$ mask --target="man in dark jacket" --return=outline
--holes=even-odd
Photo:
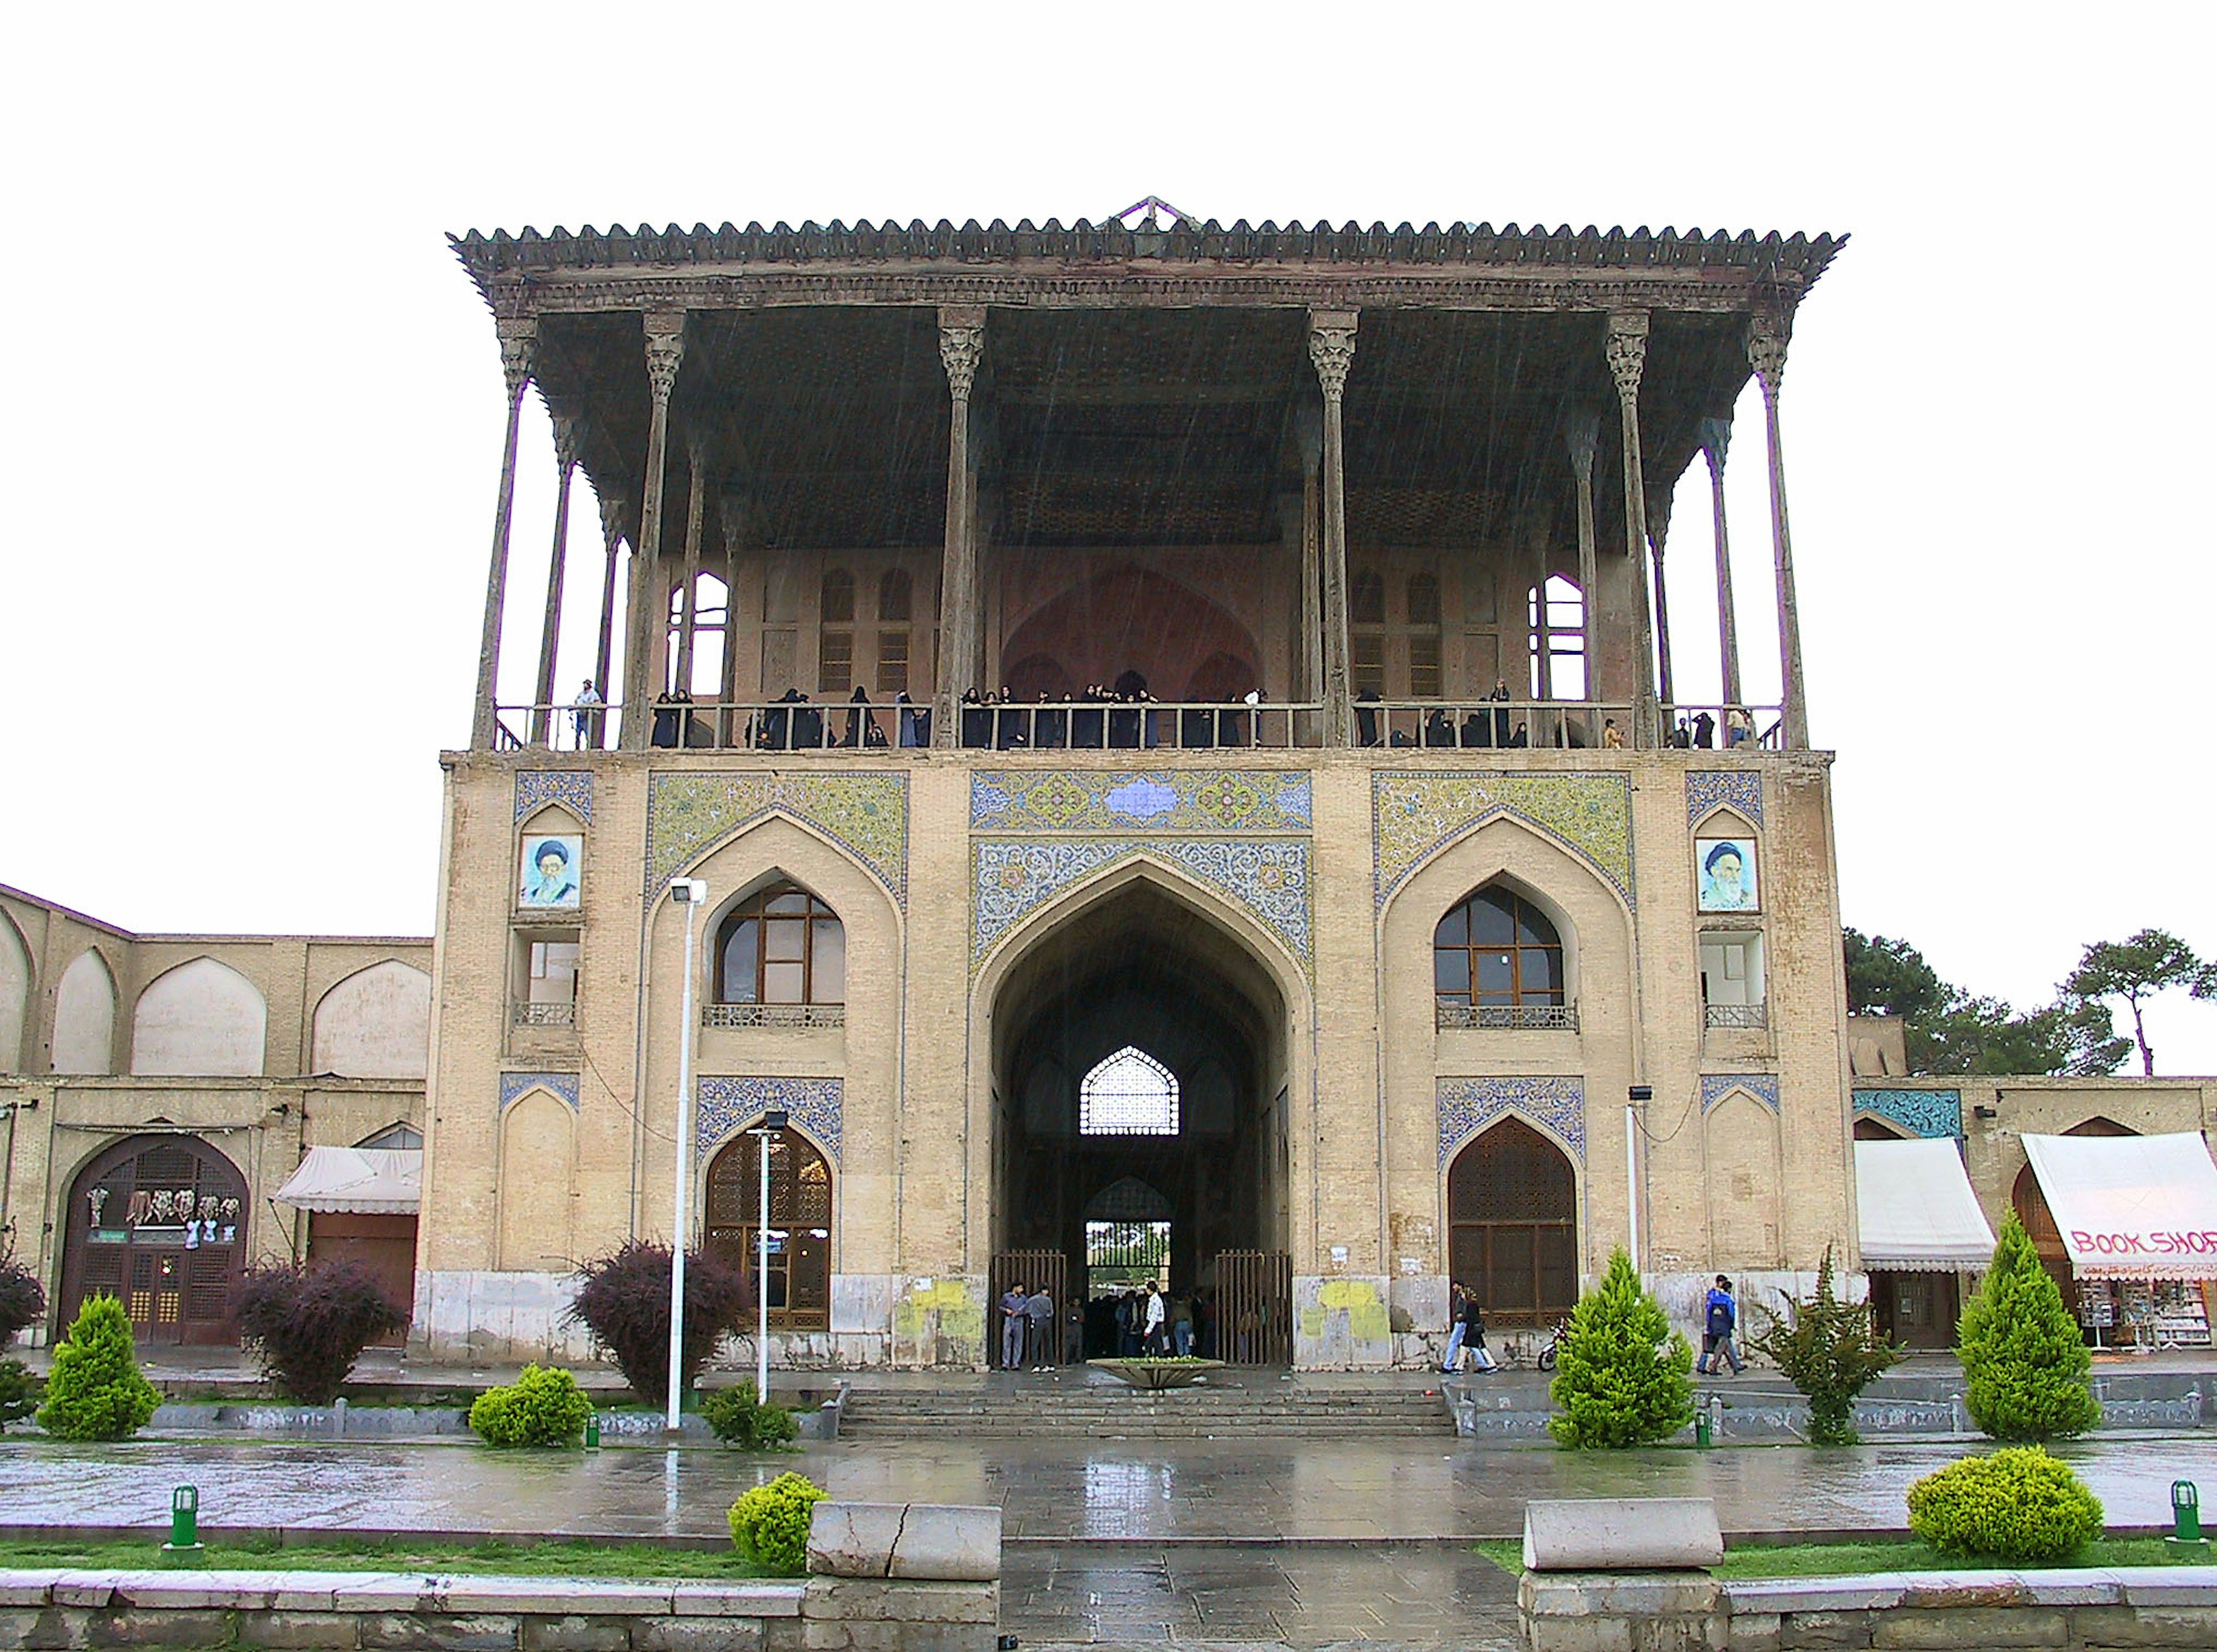
[[[1722,1366],[1728,1362],[1735,1377],[1745,1369],[1734,1346],[1737,1319],[1736,1305],[1729,1278],[1719,1273],[1705,1300],[1705,1319],[1702,1352],[1695,1370],[1704,1375],[1722,1375]]]

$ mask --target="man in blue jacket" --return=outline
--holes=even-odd
[[[1735,1377],[1743,1372],[1744,1365],[1733,1345],[1738,1316],[1730,1279],[1720,1273],[1705,1300],[1705,1319],[1702,1353],[1695,1368],[1702,1375],[1721,1375],[1723,1365],[1728,1363]]]

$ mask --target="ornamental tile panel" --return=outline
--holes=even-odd
[[[1183,769],[1151,772],[979,771],[973,775],[971,819],[973,829],[996,832],[1026,832],[1306,833],[1312,829],[1312,777],[1306,772]]]
[[[543,1088],[564,1100],[574,1112],[579,1108],[579,1076],[575,1073],[503,1072],[500,1077],[500,1106],[503,1111],[533,1088]]]
[[[695,1162],[697,1168],[718,1146],[775,1107],[787,1110],[794,1123],[823,1146],[834,1166],[839,1162],[842,1143],[843,1082],[837,1078],[775,1076],[702,1076],[697,1080],[695,1129]]]
[[[1560,1140],[1583,1164],[1586,1151],[1583,1079],[1576,1076],[1440,1078],[1437,1082],[1438,1164],[1442,1170],[1463,1145],[1504,1114],[1512,1114]]]
[[[1499,816],[1514,817],[1565,845],[1586,860],[1632,906],[1636,906],[1631,848],[1629,776],[1621,774],[1516,774],[1380,772],[1374,779],[1374,864],[1375,902],[1380,909],[1397,889],[1434,850]]]
[[[854,854],[905,909],[909,810],[905,774],[875,771],[857,774],[662,774],[651,780],[645,890],[651,897],[710,848],[770,813],[782,812],[809,824]]]
[[[1306,968],[1312,967],[1310,842],[1305,839],[1102,838],[985,839],[973,842],[973,971],[995,944],[1027,915],[1065,891],[1112,864],[1142,854],[1158,856],[1229,897],[1281,939]]]
[[[1959,1139],[1963,1136],[1961,1097],[1959,1090],[1856,1088],[1852,1094],[1854,1113],[1870,1114],[1893,1123],[1919,1137]]]
[[[586,769],[519,770],[515,776],[515,818],[518,823],[547,804],[559,804],[570,809],[584,824],[592,823],[594,802],[594,774]]]
[[[1780,1082],[1776,1074],[1759,1074],[1703,1075],[1701,1080],[1701,1106],[1704,1116],[1734,1091],[1744,1091],[1776,1113],[1781,1112]]]
[[[1757,828],[1764,825],[1762,774],[1750,770],[1689,771],[1685,775],[1687,810],[1689,827],[1718,806],[1730,807]]]

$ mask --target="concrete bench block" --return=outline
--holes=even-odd
[[[1523,1535],[1523,1563],[1528,1570],[1543,1572],[1689,1569],[1709,1568],[1723,1559],[1724,1547],[1714,1500],[1696,1498],[1542,1500],[1528,1503]]]
[[[672,1611],[677,1617],[780,1618],[796,1618],[801,1612],[806,1587],[799,1582],[756,1581],[727,1584],[701,1582],[676,1584],[671,1590]]]
[[[962,1582],[997,1581],[1001,1574],[1002,1513],[998,1506],[953,1506],[911,1504],[893,1549],[887,1575],[892,1578]]]
[[[908,1513],[908,1505],[897,1503],[841,1502],[824,1501],[813,1505],[806,1563],[811,1574],[843,1577],[880,1578],[888,1575],[892,1553]]]

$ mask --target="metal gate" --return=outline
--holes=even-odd
[[[1044,1347],[1027,1347],[1023,1365],[1062,1364],[1062,1326],[1072,1304],[1067,1291],[1067,1259],[1060,1250],[1035,1249],[995,1253],[991,1264],[987,1346],[988,1365],[998,1368],[1003,1363],[1003,1316],[1000,1301],[1014,1284],[1022,1283],[1029,1292],[1045,1289],[1053,1305],[1053,1313],[1047,1323]]]
[[[1216,1357],[1233,1364],[1289,1365],[1292,1362],[1291,1261],[1289,1254],[1229,1250],[1219,1252],[1216,1261],[1218,1301]]]

